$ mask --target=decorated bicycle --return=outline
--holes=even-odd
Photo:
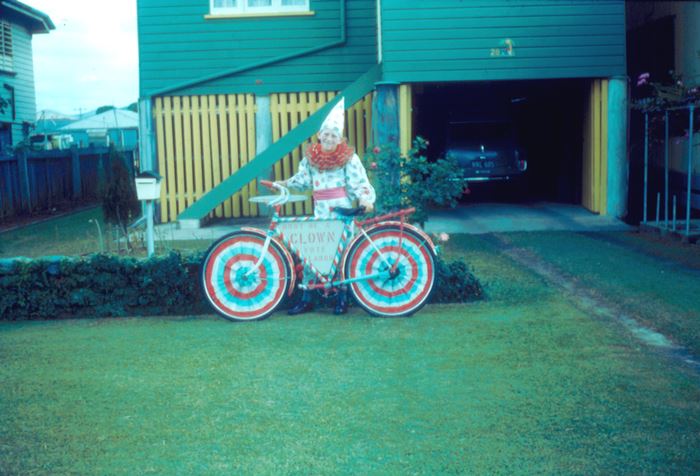
[[[302,195],[291,195],[285,186],[262,180],[263,185],[278,189],[279,195],[252,197],[252,201],[267,203],[274,210],[268,230],[245,227],[222,238],[211,246],[202,267],[203,286],[207,299],[219,314],[230,320],[260,320],[272,314],[293,291],[297,280],[295,262],[309,269],[317,277],[313,283],[297,285],[302,289],[317,290],[326,295],[335,291],[341,286],[348,285],[357,303],[372,315],[389,317],[408,316],[420,309],[427,301],[434,286],[436,249],[429,236],[405,220],[413,209],[406,209],[364,220],[357,219],[362,211],[361,207],[336,209],[342,218],[280,217],[280,209],[283,204],[307,199]]]
[[[364,220],[356,218],[365,210],[372,211],[375,198],[375,193],[358,156],[343,140],[344,101],[340,99],[323,123],[318,135],[319,142],[309,146],[296,174],[283,182],[260,181],[280,194],[250,198],[255,202],[267,203],[274,211],[267,231],[251,228],[244,228],[221,239],[210,247],[201,272],[205,294],[216,311],[226,318],[237,320],[263,319],[276,310],[286,296],[292,293],[296,284],[298,265],[302,280],[298,287],[302,289],[302,299],[287,312],[292,315],[310,311],[313,307],[311,291],[317,290],[326,296],[337,293],[338,303],[333,313],[342,314],[347,311],[347,291],[348,287],[358,303],[371,314],[382,316],[408,316],[425,304],[434,286],[435,247],[429,237],[419,229],[406,222],[406,217],[413,210],[407,209]],[[280,217],[280,209],[286,203],[305,200],[306,195],[290,195],[287,185],[302,190],[312,189],[314,201],[314,217]],[[352,209],[351,199],[357,199],[360,206]]]

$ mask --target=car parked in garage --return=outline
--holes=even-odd
[[[499,180],[508,180],[521,175],[527,170],[527,162],[524,152],[518,143],[513,122],[493,120],[491,121],[458,121],[448,123],[445,155],[456,159],[464,171],[464,178],[469,182]]]

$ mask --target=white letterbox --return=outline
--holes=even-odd
[[[155,200],[160,198],[161,183],[162,179],[160,175],[155,172],[150,171],[146,171],[138,174],[135,178],[137,196],[139,200]]]

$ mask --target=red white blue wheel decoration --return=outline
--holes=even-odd
[[[349,252],[345,267],[345,278],[355,279],[388,270],[390,266],[398,261],[394,275],[359,281],[351,283],[351,289],[358,303],[371,314],[388,317],[408,316],[422,307],[427,301],[433,288],[435,275],[435,264],[432,252],[424,237],[412,230],[404,229],[402,234],[396,226],[381,226],[370,231],[369,235],[376,248],[366,239],[359,239]]]
[[[203,264],[202,273],[203,289],[208,300],[217,312],[228,319],[237,320],[249,320],[262,319],[271,314],[284,298],[288,287],[289,266],[277,243],[272,240],[259,266],[254,267],[262,254],[265,240],[264,236],[248,232],[236,232],[221,239],[211,247]]]

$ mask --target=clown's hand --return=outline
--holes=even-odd
[[[374,210],[374,204],[364,200],[359,200],[359,205],[365,209],[365,213],[369,214],[373,212]]]

